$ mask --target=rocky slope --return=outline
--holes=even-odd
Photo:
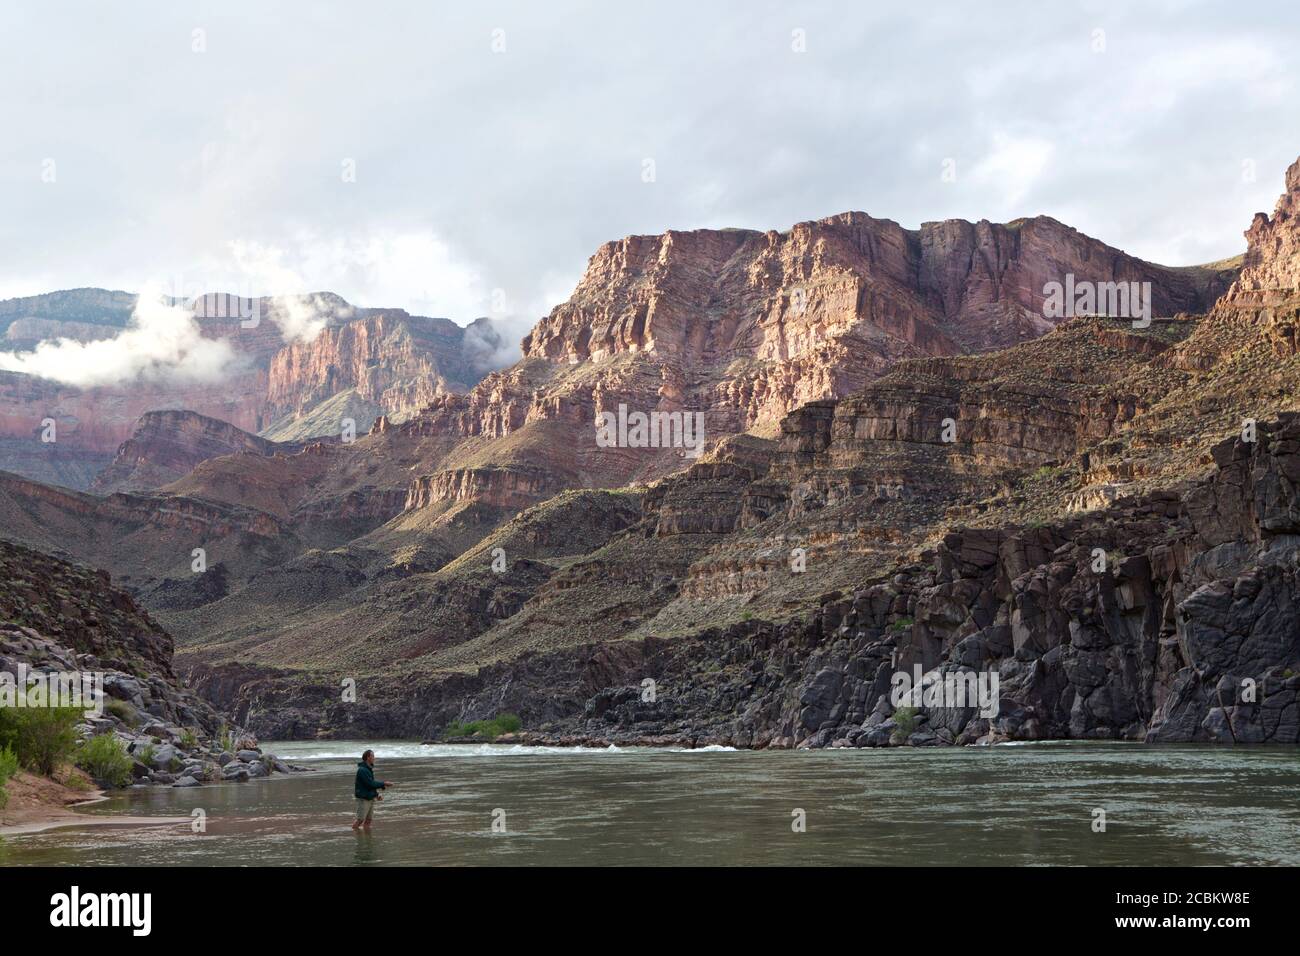
[[[221,781],[241,781],[291,770],[290,766],[259,749],[256,738],[229,724],[203,699],[181,683],[172,669],[173,639],[126,593],[112,586],[108,573],[62,562],[44,554],[0,540],[0,669],[17,679],[22,675],[98,675],[104,696],[102,713],[88,713],[78,729],[83,738],[111,733],[131,759],[131,779],[138,785],[194,786]]]
[[[12,626],[29,628],[79,654],[93,655],[101,664],[143,677],[154,673],[164,680],[174,679],[171,668],[173,641],[129,595],[111,586],[109,573],[66,563],[39,552],[0,540],[0,618]]]
[[[283,417],[261,432],[260,437],[279,443],[305,442],[326,437],[342,439],[347,421],[351,419],[351,429],[355,435],[364,435],[384,413],[383,407],[361,397],[355,388],[349,388],[322,401],[297,417],[287,416]]]
[[[1215,448],[1216,474],[1182,494],[1167,492],[1119,502],[1104,511],[1044,527],[951,531],[920,563],[899,565],[888,579],[824,604],[812,619],[783,626],[743,626],[679,644],[647,642],[623,655],[622,684],[595,693],[572,724],[577,733],[616,739],[660,736],[701,738],[750,746],[866,746],[1065,738],[1300,743],[1300,631],[1296,630],[1300,513],[1295,507],[1300,471],[1300,415],[1265,425],[1253,444],[1232,438]],[[916,664],[942,676],[996,670],[1002,679],[998,714],[984,718],[971,706],[924,706],[913,729],[896,718],[889,694],[891,676]],[[643,705],[638,690],[642,676],[656,676],[661,686],[656,707]]]
[[[258,700],[257,725],[266,733],[366,732],[428,737],[455,719],[509,710],[522,715],[538,741],[717,744],[765,747],[915,745],[1065,738],[1300,743],[1300,603],[1300,414],[1261,424],[1254,443],[1232,438],[1215,447],[1213,475],[1181,490],[1156,492],[1048,525],[952,529],[916,559],[883,566],[851,594],[825,593],[816,612],[780,624],[757,618],[672,639],[655,636],[574,643],[567,648],[527,652],[465,672],[434,675],[394,666],[362,685],[361,702],[351,707],[329,704],[312,680],[252,666],[197,667],[196,685],[239,714]],[[891,677],[916,665],[940,676],[997,672],[1001,689],[997,714],[982,717],[973,706],[924,706],[904,723],[889,695]],[[642,698],[647,678],[658,687],[653,702]],[[592,589],[613,584],[607,575],[585,583]]]
[[[103,498],[45,485],[0,472],[0,523],[8,540],[92,566],[113,569],[117,580],[128,588],[150,588],[169,578],[184,583],[200,578],[194,571],[194,549],[203,548],[207,567],[225,564],[236,571],[234,581],[255,573],[260,568],[281,563],[305,548],[285,521],[264,511],[190,497],[117,493]]]

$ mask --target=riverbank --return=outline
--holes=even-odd
[[[67,826],[123,826],[166,823],[189,823],[186,817],[142,817],[125,815],[97,817],[78,812],[76,808],[96,804],[109,799],[104,791],[95,789],[87,776],[79,770],[68,776],[74,785],[25,772],[20,773],[9,781],[6,788],[9,797],[4,809],[0,811],[0,837],[41,832]]]

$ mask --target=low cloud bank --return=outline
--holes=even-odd
[[[25,352],[0,352],[0,370],[24,373],[78,387],[117,385],[141,380],[184,383],[213,382],[228,372],[238,356],[228,341],[204,338],[191,309],[166,303],[156,285],[141,292],[127,328],[112,338],[86,342],[64,337],[48,340]]]

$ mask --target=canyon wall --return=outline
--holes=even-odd
[[[390,418],[401,419],[429,404],[439,395],[468,391],[488,369],[483,362],[501,342],[487,320],[480,320],[468,329],[448,320],[411,316],[399,310],[367,310],[363,316],[338,327],[325,329],[311,342],[294,342],[279,351],[271,361],[266,399],[267,422],[299,417],[321,402],[342,391],[354,390],[359,397],[384,409]]]
[[[1164,491],[1040,528],[953,529],[920,562],[904,563],[850,595],[829,595],[811,615],[780,624],[754,620],[675,639],[652,638],[590,645],[483,666],[474,673],[403,677],[399,690],[367,686],[364,706],[339,707],[328,685],[286,681],[269,668],[198,668],[204,692],[242,717],[257,698],[251,722],[262,733],[432,736],[453,720],[510,710],[542,730],[525,736],[531,742],[766,747],[861,747],[1065,739],[1294,744],[1300,740],[1300,576],[1295,559],[1300,540],[1300,414],[1263,425],[1257,442],[1227,441],[1214,448],[1215,473],[1182,493]],[[981,714],[975,705],[929,704],[904,713],[890,701],[891,678],[916,666],[942,677],[998,672],[997,713]],[[655,700],[643,697],[646,678],[656,681]]]

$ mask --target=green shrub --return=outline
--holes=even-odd
[[[198,741],[197,736],[192,729],[186,728],[183,732],[180,739],[180,745],[187,750],[191,750],[198,746]]]
[[[236,749],[236,739],[234,734],[230,729],[223,725],[219,733],[218,738],[221,750],[233,753]]]
[[[507,713],[498,716],[495,721],[497,725],[501,729],[501,733],[514,733],[519,731],[522,727],[522,720],[516,715],[512,713]]]
[[[16,754],[10,749],[6,747],[0,750],[0,810],[7,804],[8,796],[4,785],[18,772],[18,760]]]
[[[132,779],[132,760],[120,742],[112,734],[101,734],[90,738],[82,743],[77,749],[75,763],[97,781],[119,788],[128,786]]]
[[[910,706],[896,708],[892,716],[896,726],[891,736],[891,740],[898,742],[904,741],[915,731],[918,708]]]
[[[488,720],[473,721],[466,723],[455,722],[446,729],[444,736],[449,737],[481,736],[493,740],[503,734],[516,732],[522,728],[522,721],[517,715],[510,713],[505,713]]]
[[[152,743],[144,746],[137,755],[138,759],[147,766],[152,767],[154,759],[156,755],[156,748]]]
[[[83,711],[77,708],[7,708],[0,708],[0,746],[12,749],[23,767],[46,776],[51,776],[73,757],[78,742],[77,726],[82,719]]]
[[[104,708],[107,714],[116,718],[128,726],[133,727],[139,723],[139,714],[129,702],[117,699],[111,699],[106,702]]]

